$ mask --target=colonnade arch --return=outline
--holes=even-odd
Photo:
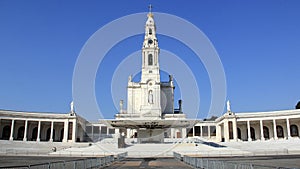
[[[11,126],[7,125],[5,126],[4,127],[2,133],[2,139],[7,140],[9,140],[11,130]]]
[[[266,139],[270,139],[270,137],[269,128],[267,126],[263,126],[263,138]]]
[[[23,126],[22,126],[18,128],[17,136],[17,140],[23,140],[24,136],[25,127]]]
[[[277,133],[277,137],[280,138],[284,138],[284,131],[282,126],[281,125],[277,125],[276,127]]]
[[[291,136],[294,137],[298,137],[299,135],[298,129],[297,125],[294,124],[290,126]]]

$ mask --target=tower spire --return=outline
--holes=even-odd
[[[153,7],[150,3],[149,8],[149,13],[152,13],[152,9]]]
[[[152,10],[153,6],[151,4],[148,6],[149,10],[148,17],[153,17]]]

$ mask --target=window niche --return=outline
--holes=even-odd
[[[148,65],[151,66],[153,65],[153,56],[154,55],[150,54],[148,56]]]

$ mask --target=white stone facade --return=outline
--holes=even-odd
[[[157,119],[161,119],[163,114],[170,113],[174,113],[174,89],[173,80],[171,75],[168,82],[161,82],[160,78],[159,59],[159,52],[158,41],[156,35],[156,28],[152,13],[149,12],[145,27],[145,35],[142,50],[142,55],[141,82],[133,82],[130,75],[128,82],[127,95],[127,111],[123,111],[121,114],[125,113],[129,114],[131,118],[146,118],[154,120]],[[118,115],[117,114],[117,118],[121,118],[127,115]]]

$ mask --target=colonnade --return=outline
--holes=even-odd
[[[204,137],[208,138],[215,137],[217,133],[216,126],[215,124],[209,124],[201,123],[203,124],[199,123],[201,124],[197,124],[190,129],[189,130],[188,136],[191,137],[189,136],[196,137],[194,136]]]
[[[235,141],[239,140],[248,141],[260,140],[262,141],[270,139],[276,140],[281,138],[286,139],[290,139],[294,137],[300,137],[299,132],[300,122],[300,118],[282,117],[284,118],[232,118],[224,119],[217,124],[217,141]]]
[[[109,137],[113,137],[113,133],[114,135],[115,133],[116,132],[114,128],[111,128],[103,124],[95,123],[90,123],[90,124],[86,126],[86,133],[91,140],[94,141],[98,141],[104,138]]]
[[[38,141],[36,142],[45,141],[57,141],[66,142],[70,141],[75,142],[77,135],[77,118],[67,119],[50,119],[42,118],[44,119],[32,118],[0,118],[0,139],[6,140],[33,141]]]

